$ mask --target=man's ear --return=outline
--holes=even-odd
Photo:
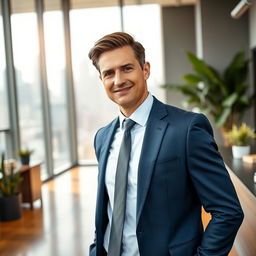
[[[144,75],[144,79],[147,80],[149,78],[150,74],[150,63],[149,62],[145,62],[144,65],[144,70],[143,68]]]

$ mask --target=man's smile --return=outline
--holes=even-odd
[[[128,86],[127,86],[120,88],[114,90],[114,93],[123,94],[127,93],[133,86],[134,85],[130,85]]]

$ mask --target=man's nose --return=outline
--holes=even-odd
[[[123,72],[117,71],[119,72],[116,72],[114,79],[114,83],[116,86],[120,86],[121,85],[125,82],[124,77],[122,73]]]

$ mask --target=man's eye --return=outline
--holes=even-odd
[[[113,71],[108,71],[104,73],[104,77],[108,77],[112,75],[113,75]]]
[[[131,66],[127,66],[123,68],[124,71],[128,71],[132,70],[132,67]]]

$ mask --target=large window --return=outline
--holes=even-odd
[[[47,82],[49,90],[51,115],[52,135],[53,156],[54,166],[54,172],[55,174],[61,171],[65,165],[70,165],[69,131],[68,126],[67,101],[66,88],[66,73],[64,39],[64,28],[63,15],[61,10],[60,1],[55,0],[55,7],[58,10],[49,10],[53,6],[46,3],[45,7],[46,11],[43,16],[44,21],[45,41],[46,58],[47,78]]]
[[[0,10],[0,108],[1,112],[0,121],[0,153],[2,152],[6,152],[7,154],[6,141],[6,129],[9,129],[8,108],[7,91],[6,70],[6,61],[4,41],[3,24],[3,19],[1,15],[1,8]],[[9,157],[8,154],[7,157]]]
[[[0,125],[0,129],[7,128],[9,127],[8,114],[8,106],[7,97],[6,78],[6,74],[5,49],[4,44],[3,29],[3,25],[2,16],[0,16],[0,106],[1,112]]]
[[[43,31],[42,38],[38,39],[38,19],[35,9],[36,0],[11,0],[11,25],[13,48],[13,54],[18,100],[18,110],[21,148],[35,149],[31,160],[37,159],[43,161],[42,175],[43,179],[58,173],[71,165],[71,149],[70,142],[71,127],[68,115],[69,107],[68,103],[72,102],[71,96],[67,94],[68,85],[66,80],[72,77],[67,73],[66,58],[66,51],[65,46],[63,13],[60,0],[43,1],[45,9],[43,15]],[[98,6],[95,2],[71,0],[70,19],[72,67],[77,121],[78,151],[79,161],[88,160],[96,161],[93,146],[93,139],[96,132],[99,128],[108,123],[118,114],[118,107],[107,97],[97,71],[88,58],[88,53],[90,49],[98,39],[106,34],[121,30],[121,13],[118,0],[100,2]],[[124,0],[123,15],[124,31],[129,32],[146,47],[146,58],[151,64],[151,76],[149,80],[149,89],[155,95],[162,97],[158,85],[162,83],[163,77],[161,21],[161,9],[159,5],[126,5]],[[6,71],[2,27],[2,21],[0,18],[0,107],[5,116],[0,118],[0,129],[9,129],[6,80],[5,75]],[[0,149],[4,147],[5,138],[1,134],[0,143]],[[39,51],[39,43],[44,41],[45,51]],[[46,161],[49,161],[49,167],[54,170],[46,170]]]
[[[32,159],[39,159],[45,162],[45,148],[43,132],[42,106],[41,97],[39,65],[39,45],[38,36],[37,17],[34,11],[34,0],[27,0],[26,3],[32,10],[29,12],[24,12],[20,13],[15,11],[21,6],[19,1],[13,0],[12,3],[12,8],[13,12],[11,16],[12,34],[13,44],[14,64],[15,68],[18,97],[19,121],[21,144],[21,148],[29,148],[34,150],[32,157]],[[43,171],[42,175],[46,177],[46,169],[42,168]]]
[[[157,96],[160,100],[164,100],[164,94],[163,90],[159,88],[159,84],[163,84],[164,80],[163,56],[161,20],[161,9],[160,5],[152,4],[146,4],[142,5],[125,5],[123,9],[124,31],[134,36],[138,41],[142,43],[145,49],[146,61],[149,61],[151,65],[151,70],[150,77],[148,83],[149,90],[153,95]],[[124,1],[125,3],[129,1]]]
[[[70,13],[71,30],[73,74],[74,78],[75,91],[77,111],[77,116],[78,148],[79,160],[88,160],[95,159],[93,147],[93,139],[96,131],[103,125],[109,122],[117,113],[117,107],[109,100],[105,94],[104,89],[99,79],[99,75],[91,63],[88,57],[88,52],[97,39],[108,33],[121,30],[120,15],[120,11],[119,7],[105,7],[100,8],[96,8],[73,10]]]
[[[6,148],[5,139],[5,133],[4,132],[0,132],[0,153],[5,152]]]
[[[73,61],[73,71],[74,77],[77,108],[78,130],[78,151],[80,160],[95,159],[93,147],[93,139],[96,131],[102,126],[110,122],[118,113],[116,105],[107,98],[98,73],[92,65],[88,57],[88,52],[95,42],[97,40],[105,34],[121,30],[120,7],[108,7],[106,8],[94,8],[78,10],[72,10],[70,14],[71,20],[72,47]],[[163,92],[159,89],[159,85],[163,83],[162,37],[161,32],[161,9],[159,5],[134,5],[130,6],[124,6],[123,10],[124,26],[124,30],[130,33],[146,47],[146,58],[151,64],[151,76],[149,80],[149,90],[161,99],[163,99]]]

